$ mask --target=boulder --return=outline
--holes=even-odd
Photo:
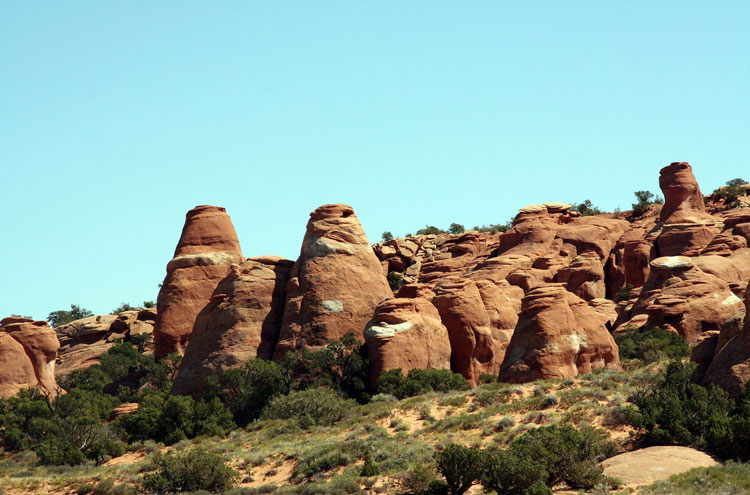
[[[55,380],[55,362],[58,350],[60,346],[53,329],[45,321],[35,321],[27,318],[17,317],[10,317],[0,320],[0,398],[15,395],[20,389],[40,386],[45,393],[52,397],[56,396],[61,392]]]
[[[498,286],[488,281],[464,280],[443,282],[435,288],[435,296],[432,300],[449,335],[451,348],[451,368],[454,372],[462,374],[472,386],[478,384],[481,373],[496,375],[499,371],[511,335],[517,319],[516,313],[510,298]]]
[[[206,377],[224,372],[256,358],[271,359],[277,342],[283,314],[287,282],[294,262],[278,257],[247,258],[240,266],[234,266],[231,273],[219,283],[210,302],[198,315],[187,347],[172,387],[172,394],[200,396],[204,393],[203,384]]]
[[[413,369],[450,369],[451,345],[447,329],[441,322],[439,313],[430,301],[421,297],[388,299],[377,306],[373,317],[367,325],[364,333],[370,360],[370,385],[374,388],[381,373],[388,370],[400,368],[404,374]]]
[[[383,300],[394,297],[378,260],[352,207],[339,204],[323,205],[311,213],[299,258],[292,269],[287,287],[286,302],[279,339],[274,355],[275,360],[282,358],[287,352],[304,348],[316,348],[325,345],[329,339],[338,339],[351,332],[360,340],[364,339],[364,330],[376,306]]]
[[[530,291],[522,300],[522,311],[504,358],[499,376],[501,381],[519,383],[542,379],[571,377],[603,367],[619,369],[619,357],[617,345],[602,321],[600,315],[580,298],[566,290],[562,284],[553,284]]]
[[[713,466],[719,463],[708,454],[692,448],[677,446],[655,446],[624,453],[604,460],[601,464],[607,477],[620,479],[624,485],[632,488],[642,485],[649,485],[658,481],[666,480],[671,476],[685,472],[695,468]]]
[[[153,332],[156,316],[156,309],[151,308],[124,311],[116,315],[100,315],[83,318],[60,326],[55,329],[60,346],[57,356],[55,372],[57,377],[65,375],[75,370],[84,368],[99,363],[99,357],[110,349],[119,340],[127,342],[135,335]]]
[[[184,227],[173,258],[167,265],[167,273],[159,293],[157,301],[158,314],[154,334],[155,357],[158,359],[169,353],[176,352],[183,353],[189,342],[196,316],[208,303],[218,283],[228,275],[233,264],[239,264],[243,259],[238,239],[230,218],[225,208],[213,206],[198,206],[187,213]]]

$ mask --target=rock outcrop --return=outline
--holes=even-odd
[[[373,250],[357,217],[350,206],[337,204],[323,205],[311,213],[299,258],[293,267],[287,287],[287,297],[279,340],[274,354],[275,358],[282,358],[287,352],[304,348],[314,348],[325,345],[329,339],[338,339],[351,332],[360,340],[364,340],[364,329],[378,304],[393,295],[381,265]]]
[[[704,332],[726,328],[741,328],[745,311],[741,300],[731,290],[728,284],[715,276],[700,270],[691,258],[682,256],[656,258],[650,262],[651,268],[649,278],[640,291],[637,299],[629,310],[623,312],[616,324],[617,328],[644,326],[648,329],[659,327],[679,333],[689,344],[696,344]]]
[[[400,368],[405,375],[410,369],[451,369],[451,343],[447,329],[441,322],[439,312],[430,301],[422,297],[388,299],[377,306],[372,319],[367,325],[364,333],[370,360],[370,385],[374,387],[380,374],[385,371]]]
[[[541,379],[571,377],[602,367],[619,369],[619,357],[617,345],[598,315],[586,302],[570,292],[560,283],[531,290],[524,298],[520,317],[505,355],[499,377],[501,381],[517,383]]]
[[[99,363],[98,357],[105,353],[119,340],[128,342],[133,335],[152,334],[156,318],[156,309],[142,309],[125,311],[115,315],[105,315],[93,316],[77,320],[60,326],[55,329],[60,344],[55,369],[56,376],[63,376],[75,370],[84,368]]]
[[[742,328],[739,332],[734,328],[729,327],[722,329],[718,336],[714,338],[713,347],[714,351],[713,358],[709,361],[705,356],[706,352],[700,353],[694,352],[691,359],[699,364],[696,377],[697,380],[707,384],[718,385],[734,396],[738,395],[750,378],[750,318],[746,317]],[[746,311],[750,311],[750,286],[746,293],[744,302]],[[706,368],[705,375],[701,372]]]
[[[736,392],[750,377],[750,338],[742,302],[750,277],[750,212],[740,206],[750,203],[724,201],[723,193],[716,193],[705,202],[688,162],[674,162],[660,171],[659,185],[666,201],[637,211],[584,216],[565,203],[542,203],[521,208],[509,228],[494,226],[492,232],[469,231],[458,234],[418,235],[371,245],[351,206],[326,204],[312,212],[297,262],[270,256],[244,260],[231,222],[223,207],[200,206],[190,211],[159,296],[154,337],[156,358],[175,351],[185,354],[173,391],[199,396],[204,379],[255,358],[280,359],[289,351],[318,348],[350,332],[368,344],[373,369],[372,384],[382,370],[449,367],[475,385],[484,372],[514,383],[549,377],[568,377],[603,366],[618,367],[617,348],[609,332],[629,327],[661,327],[679,334],[694,347],[693,358],[700,365],[696,376]],[[61,330],[60,373],[91,364],[115,339],[138,333],[143,318],[120,315],[79,322]],[[394,298],[386,277],[397,271],[406,283]],[[750,199],[744,186],[732,193]]]
[[[497,375],[517,320],[517,315],[511,301],[500,288],[488,281],[459,280],[444,282],[435,288],[435,296],[432,300],[449,335],[451,352],[451,370],[461,374],[473,385],[479,383],[480,374]]]
[[[187,213],[184,227],[173,258],[167,265],[167,273],[158,296],[157,303],[158,314],[154,331],[155,357],[160,358],[172,352],[183,353],[189,342],[196,316],[208,303],[218,283],[228,275],[233,264],[239,264],[243,259],[238,239],[230,218],[223,207],[211,206],[198,206]]]
[[[255,358],[271,359],[278,339],[284,307],[286,288],[293,262],[282,258],[266,256],[248,259],[238,266],[233,267],[232,271],[216,288],[210,302],[197,316],[191,337],[172,387],[173,394],[200,396],[203,392],[203,384],[206,377],[237,367]]]
[[[45,393],[53,397],[57,396],[60,391],[55,379],[55,362],[58,350],[60,346],[53,329],[48,326],[47,322],[18,317],[10,317],[0,320],[0,397],[6,397],[14,395],[23,388],[40,386]]]

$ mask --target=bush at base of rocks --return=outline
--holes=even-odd
[[[329,388],[320,387],[301,391],[294,391],[285,396],[275,396],[264,409],[261,415],[262,419],[295,419],[301,428],[306,429],[316,425],[324,426],[331,425],[344,418],[356,402],[350,399],[343,399]]]
[[[405,377],[401,369],[397,368],[381,373],[378,382],[378,392],[382,394],[389,394],[399,398],[414,396],[433,391],[438,392],[447,392],[453,390],[469,390],[469,384],[463,376],[446,369],[411,369]]]
[[[677,359],[690,356],[691,350],[683,338],[676,333],[657,327],[646,331],[634,328],[630,328],[615,334],[615,340],[618,345],[620,359],[639,359],[648,363],[664,360]]]

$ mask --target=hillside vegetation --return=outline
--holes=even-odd
[[[391,372],[383,375],[378,393],[370,398],[359,378],[368,367],[355,340],[334,341],[322,351],[291,356],[281,365],[257,359],[215,381],[215,391],[201,400],[167,394],[176,361],[163,360],[158,364],[131,344],[119,344],[102,357],[102,364],[72,374],[66,381],[69,392],[52,402],[33,389],[0,402],[3,454],[1,481],[5,493],[164,493],[209,490],[218,493],[415,493],[461,493],[474,484],[503,493],[550,493],[550,487],[605,493],[618,487],[618,481],[605,479],[596,463],[617,453],[647,444],[682,444],[706,448],[725,458],[746,458],[744,451],[722,451],[716,445],[741,445],[750,405],[744,395],[735,402],[718,392],[689,384],[687,365],[662,361],[665,356],[650,354],[652,362],[641,359],[624,360],[624,371],[602,369],[571,379],[545,380],[519,386],[496,382],[492,376],[470,391],[463,378],[444,370],[413,370],[407,377]],[[111,408],[127,400],[141,403],[140,411],[109,420]],[[742,465],[727,465],[732,477],[742,476]],[[663,482],[646,493],[666,493]],[[648,346],[650,338],[641,338],[633,348]],[[714,468],[711,476],[720,478],[723,468]],[[666,424],[659,414],[668,414],[673,421]],[[650,339],[664,339],[658,331]]]

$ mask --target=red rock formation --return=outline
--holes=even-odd
[[[38,385],[48,394],[54,398],[60,391],[55,379],[55,360],[59,345],[54,330],[49,327],[47,322],[18,317],[9,317],[0,321],[0,397],[6,397],[14,395],[23,388],[34,387]]]
[[[619,356],[617,346],[598,314],[581,299],[568,291],[559,283],[532,290],[524,297],[522,311],[503,361],[499,380],[514,383],[518,383],[541,379],[571,377],[602,367],[619,369]]]
[[[691,167],[687,162],[674,162],[668,166],[663,168],[660,172],[659,184],[665,198],[665,203],[661,210],[659,220],[663,227],[657,241],[660,256],[697,256],[703,249],[707,247],[720,231],[720,223],[706,212],[703,198]]]
[[[716,277],[697,268],[689,257],[675,256],[677,257],[662,257],[651,261],[651,272],[648,280],[640,292],[637,300],[630,310],[621,315],[616,324],[617,328],[645,325],[646,329],[658,327],[677,332],[691,344],[695,344],[705,331],[718,330],[727,325],[736,325],[744,316],[742,301],[734,295],[727,283]]]
[[[458,280],[444,282],[436,287],[432,302],[438,310],[443,323],[447,327],[451,348],[451,368],[454,372],[462,374],[473,386],[479,383],[480,374],[486,373],[494,375],[498,373],[504,354],[517,319],[511,300],[503,293],[502,289],[487,281]]]
[[[704,375],[700,374],[701,368],[706,367],[707,360],[703,354],[694,353],[691,359],[699,363],[697,378],[707,384],[718,385],[734,396],[738,395],[750,378],[750,318],[746,317],[742,329],[738,331],[731,327],[722,329],[715,345],[715,353]],[[744,300],[746,312],[750,312],[750,289],[749,287]]]
[[[55,372],[57,377],[65,375],[75,370],[84,368],[99,363],[98,358],[109,350],[118,340],[129,341],[132,336],[147,333],[152,333],[156,317],[156,309],[142,309],[125,311],[116,315],[107,315],[93,316],[74,321],[60,326],[55,329],[60,346],[57,356]]]
[[[311,213],[299,258],[293,267],[287,287],[287,297],[280,336],[274,356],[280,358],[290,351],[303,348],[313,348],[325,345],[329,339],[338,339],[351,332],[362,341],[365,326],[370,319],[376,306],[393,295],[382,269],[351,206],[334,204],[321,206]]]
[[[450,369],[451,345],[447,330],[441,322],[439,312],[428,300],[421,297],[413,298],[395,298],[384,301],[376,308],[372,320],[368,323],[364,333],[370,360],[370,385],[374,388],[381,372],[399,368],[406,374],[410,369]]]
[[[604,272],[604,268],[598,254],[593,251],[587,251],[577,256],[576,256],[568,266],[558,271],[555,278],[557,282],[565,283],[566,289],[587,301],[598,298],[603,298],[606,294],[606,290]]]
[[[224,208],[212,206],[198,206],[187,213],[184,227],[173,258],[167,265],[167,274],[160,290],[157,302],[158,313],[154,335],[155,355],[158,359],[171,352],[183,353],[189,341],[196,316],[208,303],[218,283],[229,274],[231,265],[240,263],[243,259],[236,233],[229,217]]]
[[[668,166],[660,169],[659,185],[664,195],[664,203],[658,220],[665,223],[695,223],[707,219],[712,220],[711,216],[706,213],[703,196],[692,172],[692,167],[686,162],[673,162]]]
[[[282,258],[267,256],[247,259],[218,284],[210,303],[197,316],[194,328],[172,388],[173,394],[200,396],[203,392],[203,384],[206,377],[237,367],[255,358],[271,359],[278,338],[284,307],[286,288],[293,262]]]

